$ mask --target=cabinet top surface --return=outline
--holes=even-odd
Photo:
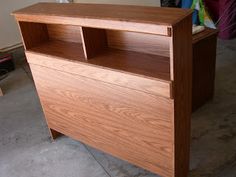
[[[188,9],[172,8],[152,7],[138,6],[116,5],[100,4],[89,4],[67,3],[63,4],[57,3],[39,3],[13,12],[14,15],[19,17],[22,15],[35,15],[40,16],[40,15],[64,17],[79,18],[98,19],[114,21],[131,22],[138,23],[155,24],[160,25],[173,26],[184,18],[192,13],[192,10]]]

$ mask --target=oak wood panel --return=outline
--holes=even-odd
[[[32,64],[43,66],[57,70],[63,71],[68,73],[77,74],[82,76],[87,77],[104,82],[129,88],[151,94],[158,95],[170,98],[172,97],[172,83],[167,81],[155,79],[155,78],[140,77],[133,74],[129,74],[98,67],[90,65],[83,63],[76,63],[72,61],[66,61],[62,59],[58,58],[53,58],[49,56],[43,55],[39,55],[39,54],[26,51],[27,61]]]
[[[165,37],[166,36],[161,36],[150,34],[140,33],[130,32],[120,31],[110,30],[106,30],[108,43],[109,47],[124,50],[136,51],[137,52],[150,54],[164,56],[169,57],[170,55],[170,50],[169,50],[171,38]]]
[[[44,42],[49,40],[47,29],[47,28],[46,24],[36,23],[22,22],[18,22],[18,24],[20,28],[21,32],[21,36],[22,36],[25,49],[29,49],[38,45]]]
[[[41,54],[47,54],[47,55],[60,57],[68,60],[74,60],[91,64],[116,70],[123,72],[127,72],[144,76],[152,77],[157,78],[168,81],[170,80],[170,75],[169,58],[161,56],[141,53],[137,52],[129,51],[125,51],[116,49],[112,49],[108,48],[101,53],[94,57],[89,60],[85,61],[84,56],[83,50],[81,45],[77,43],[73,43],[60,41],[50,41],[38,46],[29,50]]]
[[[70,4],[46,3],[39,3],[13,12],[13,14],[17,16],[24,15],[28,15],[29,17],[35,15],[41,16],[41,15],[57,17],[69,17],[74,18],[87,20],[88,19],[103,19],[111,21],[126,22],[130,22],[144,24],[148,26],[148,24],[162,25],[167,26],[173,26],[179,22],[184,18],[193,12],[189,9],[167,8],[139,6],[116,5],[100,4],[86,4],[82,3]],[[93,23],[93,27],[97,26]]]
[[[167,36],[171,35],[169,27],[174,25],[180,21],[186,16],[191,13],[191,10],[185,10],[177,9],[152,7],[130,6],[107,5],[91,4],[69,4],[47,3],[39,3],[32,6],[17,11],[13,13],[18,21],[23,21],[43,23],[58,24],[64,24],[77,25],[87,27],[99,28],[106,29],[113,29],[120,30],[141,32],[154,34],[158,34]]]
[[[172,176],[173,170],[173,131],[172,133],[173,100],[154,96],[133,90],[100,82],[83,77],[62,72],[31,64],[31,68],[38,92],[45,112],[46,118],[50,128],[111,154],[162,175],[165,176]]]
[[[82,43],[81,36],[80,31],[81,33],[80,26],[67,25],[55,24],[47,24],[47,28],[50,40],[58,40],[65,41],[69,42]]]
[[[191,117],[192,79],[192,26],[192,15],[186,18],[176,26],[172,30],[173,34],[171,35],[173,36],[171,48],[171,59],[173,63],[173,77],[174,81],[173,86],[174,98],[174,137],[174,151],[175,177],[187,177],[189,169],[190,142],[191,128],[190,130],[191,121]]]
[[[106,33],[104,29],[100,29],[92,28],[81,27],[81,35],[83,39],[83,46],[86,60],[87,59],[94,57],[98,54],[103,52],[107,47],[107,40]]]

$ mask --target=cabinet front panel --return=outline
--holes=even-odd
[[[114,85],[98,81],[77,75],[63,72],[36,65],[30,64],[36,86],[45,114],[49,128],[53,129],[66,135],[109,153],[115,156],[157,173],[164,176],[173,176],[173,169],[173,100]]]
[[[30,51],[26,51],[27,61],[31,64],[38,65],[53,69],[58,70],[75,75],[79,75],[85,77],[95,80],[108,83],[110,84],[128,88],[134,90],[140,91],[154,95],[169,98],[173,98],[172,87],[172,82],[165,81],[152,78],[144,77],[133,74],[120,71],[89,64],[77,62],[66,60],[60,59],[62,58],[53,57],[45,55],[40,55]]]

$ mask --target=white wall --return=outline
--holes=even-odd
[[[38,2],[43,1],[51,2],[55,2],[55,0],[0,0],[0,49],[2,49],[16,44],[21,42],[19,31],[13,16],[10,15],[12,11],[19,9]]]
[[[132,5],[136,5],[153,6],[160,6],[160,0],[74,0],[74,2],[81,3],[93,3],[110,4],[119,4]]]

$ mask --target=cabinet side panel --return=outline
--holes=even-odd
[[[194,111],[208,101],[213,98],[214,92],[215,75],[216,55],[216,50],[217,38],[216,34],[214,34],[193,44],[193,83],[192,96],[193,94],[192,103],[192,110]],[[207,53],[206,51],[207,48]]]
[[[173,100],[155,96],[129,89],[97,81],[76,75],[53,70],[48,68],[30,64],[31,68],[36,85],[49,127],[55,130],[113,155],[164,176],[171,176],[173,173],[173,135],[172,131]]]
[[[175,162],[174,160],[175,166],[175,177],[188,177],[189,165],[190,143],[190,136],[191,132],[190,127],[191,121],[191,117],[192,79],[192,20],[190,15],[178,24],[177,26],[173,27],[173,31],[172,37],[173,35],[172,49],[173,53],[171,58],[173,63],[173,77],[174,81],[173,85],[174,91],[174,133],[175,141],[174,146],[175,146],[174,150]]]

